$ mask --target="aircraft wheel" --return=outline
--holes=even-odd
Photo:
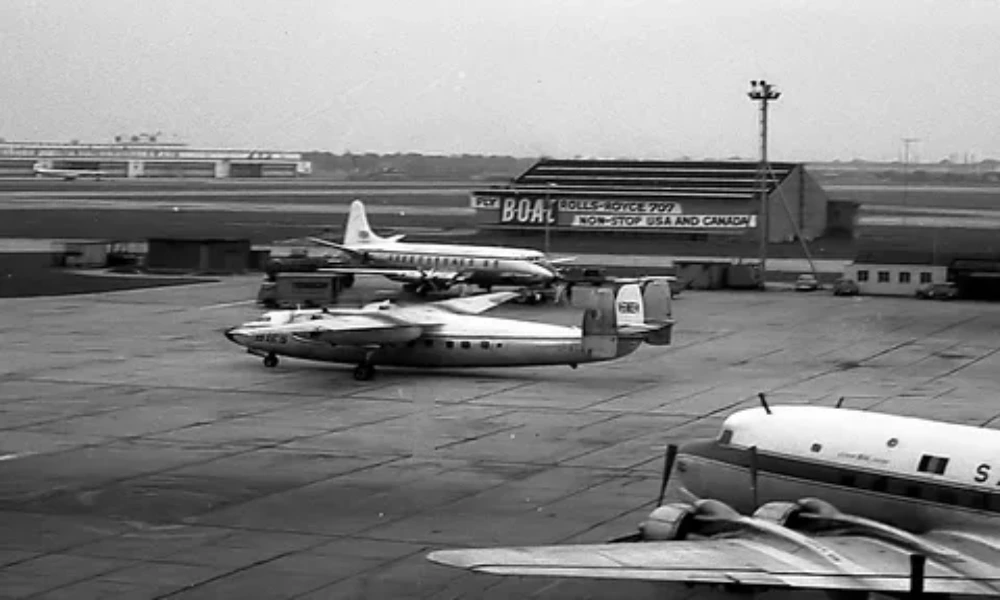
[[[264,357],[263,362],[264,366],[268,368],[273,368],[277,366],[279,362],[278,357],[274,353],[270,353]]]
[[[375,370],[374,366],[367,364],[359,364],[354,371],[354,378],[359,381],[366,381],[371,380],[374,376]]]

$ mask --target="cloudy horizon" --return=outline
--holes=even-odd
[[[750,79],[767,78],[783,93],[771,109],[769,154],[774,161],[899,160],[905,138],[919,138],[910,148],[913,162],[1000,158],[995,105],[1000,83],[992,74],[1000,60],[1000,4],[992,0],[796,2],[789,0],[623,1],[619,2],[515,0],[499,3],[426,0],[415,4],[374,0],[365,3],[243,0],[140,2],[105,0],[88,2],[11,0],[0,4],[6,51],[0,58],[0,136],[8,140],[111,142],[115,135],[161,132],[161,139],[205,146],[365,153],[486,154],[566,157],[701,158],[757,157],[757,106],[746,97]]]

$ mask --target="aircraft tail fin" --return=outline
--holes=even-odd
[[[649,330],[646,334],[644,341],[651,345],[669,345],[672,340],[672,330],[674,322],[672,315],[672,295],[669,279],[653,279],[644,282],[642,295],[644,310],[643,326]]]
[[[356,199],[351,203],[348,217],[345,228],[343,243],[346,246],[355,246],[381,242],[389,242],[398,241],[402,236],[394,236],[391,238],[384,238],[377,235],[372,231],[368,221],[364,205],[360,200]]]
[[[671,294],[668,280],[649,279],[619,285],[616,289],[608,288],[599,289],[593,297],[592,305],[585,313],[582,326],[585,345],[602,354],[617,343],[619,338],[639,338],[651,345],[667,345],[671,344],[673,327]]]
[[[590,356],[597,359],[606,359],[615,358],[618,354],[618,345],[617,324],[615,304],[615,292],[607,288],[597,289],[592,300],[592,306],[588,307],[584,313],[582,325],[582,341],[584,351]]]

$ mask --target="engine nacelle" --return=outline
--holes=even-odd
[[[702,499],[692,504],[674,503],[659,507],[652,512],[647,520],[641,524],[639,530],[643,541],[664,541],[685,539],[689,534],[711,535],[720,531],[732,528],[742,518],[736,510],[724,503],[714,499]]]
[[[759,507],[754,513],[753,517],[791,528],[800,528],[803,524],[798,520],[804,516],[816,518],[831,517],[840,513],[832,504],[815,498],[804,498],[795,502],[781,501],[770,502]]]
[[[661,541],[680,540],[684,539],[693,527],[693,523],[695,510],[693,506],[679,503],[662,505],[651,512],[648,518],[640,524],[639,529],[643,541]]]

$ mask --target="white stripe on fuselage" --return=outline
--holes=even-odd
[[[543,259],[544,254],[536,250],[516,248],[483,246],[394,242],[392,243],[379,243],[357,244],[350,246],[351,249],[360,252],[398,254],[409,254],[417,256],[441,256],[454,257],[520,260],[533,261]]]

